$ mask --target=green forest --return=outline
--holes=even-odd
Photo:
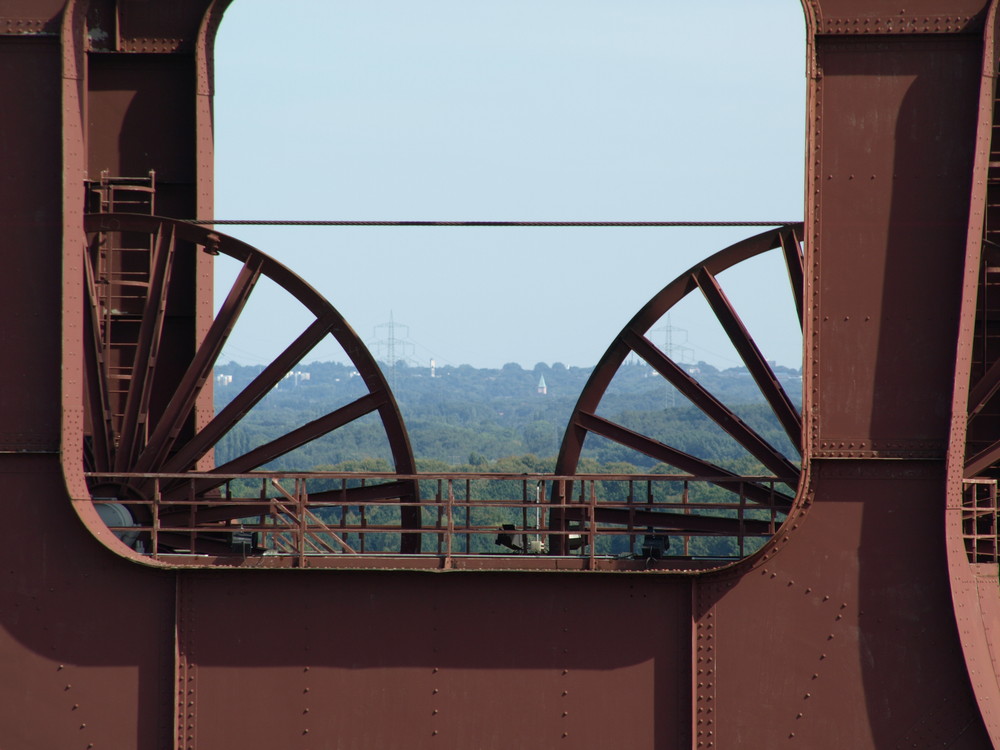
[[[479,369],[467,365],[432,368],[411,367],[401,362],[387,374],[405,422],[415,456],[422,471],[460,470],[465,466],[477,471],[506,471],[503,466],[515,456],[545,472],[552,472],[564,431],[591,369],[539,363],[529,370],[511,362],[500,369]],[[747,453],[645,363],[623,365],[604,398],[598,414],[636,431],[723,466],[738,466]],[[315,362],[301,367],[268,395],[225,437],[216,450],[216,463],[220,464],[366,394],[366,387],[351,366],[332,362]],[[278,459],[268,469],[299,470],[390,457],[381,424],[372,414]],[[749,373],[743,368],[719,370],[705,363],[687,366],[699,382],[786,455],[795,455]],[[612,442],[591,436],[582,455],[600,464],[624,463],[649,472],[655,461]],[[224,406],[263,369],[230,363],[215,370],[232,381],[215,387],[216,410]],[[778,366],[773,368],[794,403],[800,402],[801,372]],[[538,384],[544,378],[546,393],[539,393]]]
[[[386,371],[408,430],[419,473],[437,474],[464,472],[520,475],[553,473],[562,436],[575,404],[591,372],[589,368],[540,363],[530,370],[512,363],[498,369],[480,369],[469,366],[422,368],[399,363]],[[604,398],[597,414],[621,425],[743,475],[767,474],[756,460],[645,363],[623,365]],[[366,387],[351,366],[332,362],[314,362],[291,373],[237,425],[215,449],[218,466],[366,394]],[[381,423],[372,414],[285,455],[264,468],[282,471],[392,472],[393,468]],[[782,431],[749,373],[743,367],[721,370],[701,362],[687,367],[692,376],[786,456],[796,460],[798,455]],[[590,435],[575,474],[676,474],[677,470],[619,444]],[[321,510],[324,523],[395,526],[399,520],[398,507],[368,507],[362,520],[360,507],[332,507]],[[215,409],[223,407],[263,369],[232,364],[216,368]],[[523,529],[523,509],[478,508],[454,521],[498,529],[506,522]],[[686,554],[722,557],[737,555],[734,538],[701,537],[690,540]],[[497,501],[519,495],[524,488],[496,480],[477,480],[470,487],[472,498]],[[464,552],[498,553],[495,534],[459,534],[457,542]],[[690,499],[707,502],[732,501],[732,494],[706,483],[691,483]],[[631,554],[637,539],[622,535],[601,539],[597,554]],[[365,533],[365,551],[398,550],[399,533]],[[801,372],[776,366],[774,371],[795,404],[800,403]],[[623,482],[598,482],[596,488],[601,500],[623,501],[627,485]],[[434,480],[420,482],[422,499],[431,500],[442,488]],[[659,486],[657,500],[676,500],[681,484]],[[439,537],[426,533],[421,540],[424,551],[435,552]],[[442,522],[432,507],[423,510],[425,528]],[[310,480],[309,493],[333,488],[329,480]],[[459,500],[464,499],[464,484],[452,488]],[[767,518],[767,512],[751,511],[747,518]],[[672,550],[684,543],[672,539]]]

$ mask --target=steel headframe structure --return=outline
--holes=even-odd
[[[801,307],[806,355],[799,490],[778,533],[752,556],[716,570],[627,573],[476,571],[228,569],[151,560],[110,533],[85,477],[81,455],[111,471],[159,466],[183,449],[198,468],[211,469],[209,447],[189,447],[213,420],[202,342],[222,337],[212,313],[213,238],[155,227],[141,243],[88,257],[83,212],[90,193],[107,211],[130,183],[98,176],[142,177],[131,193],[155,192],[155,214],[176,219],[212,216],[212,42],[227,0],[0,0],[0,220],[5,278],[0,440],[5,525],[0,546],[0,697],[0,743],[7,748],[627,747],[632,748],[1000,748],[1000,598],[996,552],[996,460],[1000,457],[999,362],[992,288],[997,271],[994,117],[997,3],[984,0],[808,0],[808,169]],[[92,345],[100,322],[93,258],[128,266],[126,249],[142,250],[145,290],[159,288],[174,241],[205,246],[170,267],[171,309],[143,320],[161,332]],[[129,384],[97,410],[93,373],[154,358],[187,402],[170,406],[174,394]],[[392,395],[371,371],[368,397],[353,409],[380,414],[404,475],[410,446],[394,424]],[[568,434],[609,430],[582,402]],[[135,426],[164,412],[172,416],[163,435]],[[281,272],[248,253],[249,275]],[[155,341],[158,352],[126,355],[127,343]],[[332,331],[332,314],[317,302],[316,315]],[[143,305],[167,299],[148,290]]]

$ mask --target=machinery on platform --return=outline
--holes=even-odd
[[[996,139],[996,1],[918,0],[901,6],[850,0],[806,0],[809,80],[805,223],[775,227],[720,251],[688,270],[646,303],[611,343],[574,408],[553,475],[418,474],[396,400],[374,359],[337,310],[290,269],[203,221],[212,217],[212,46],[227,0],[0,0],[0,143],[7,144],[0,184],[5,352],[20,366],[2,371],[0,456],[10,520],[0,550],[0,659],[11,676],[0,690],[0,743],[6,748],[430,747],[869,748],[1000,748],[1000,606],[997,485],[1000,480],[1000,319],[996,307],[1000,142]],[[328,335],[341,344],[364,383],[364,394],[219,466],[212,447]],[[666,436],[639,433],[609,419],[600,405],[618,368],[632,355],[640,357],[745,450],[760,471],[739,472],[684,452]],[[727,333],[781,429],[775,438],[740,418],[649,339],[651,326],[689,294],[701,295]],[[719,282],[720,273],[767,251],[783,257],[805,353],[801,411],[769,367]],[[312,317],[290,345],[217,414],[211,400],[215,360],[258,284],[276,286]],[[266,471],[270,461],[361,418],[375,421],[391,449],[393,472],[369,475]],[[646,454],[677,471],[673,474],[591,475],[578,472],[582,447],[590,435]],[[213,313],[212,269],[232,263],[235,281]],[[725,555],[692,552],[700,536],[728,540]],[[476,494],[485,485],[503,486],[503,500]]]

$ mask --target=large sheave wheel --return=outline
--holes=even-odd
[[[84,463],[91,475],[92,496],[130,502],[133,515],[148,515],[155,474],[198,474],[198,479],[159,479],[155,486],[164,500],[188,497],[194,501],[184,510],[160,509],[159,525],[168,528],[182,519],[184,525],[204,528],[204,533],[158,534],[158,550],[217,553],[227,548],[212,531],[222,523],[252,514],[246,506],[228,508],[220,490],[229,475],[250,473],[304,445],[371,414],[381,423],[396,474],[413,475],[416,470],[410,444],[397,404],[376,361],[339,312],[312,287],[279,262],[247,244],[203,226],[162,217],[126,214],[94,214],[86,217],[87,250],[84,343],[86,354],[86,433]],[[364,383],[366,393],[217,466],[212,466],[212,449],[328,335],[336,340]],[[259,283],[266,279],[307,310],[313,321],[215,415],[206,403],[215,366],[227,340]],[[192,275],[195,254],[204,252],[237,265],[236,278],[203,335],[197,335],[191,320],[178,324],[176,310],[185,309],[184,287],[170,280]],[[415,480],[403,480],[337,492],[341,500],[412,502],[418,495]],[[404,505],[399,510],[402,552],[419,552],[420,508]],[[109,526],[121,526],[121,506],[104,505]],[[136,517],[138,525],[147,525],[151,519]]]
[[[791,507],[800,471],[796,456],[788,454],[756,431],[649,338],[649,331],[689,294],[699,290],[759,389],[791,447],[797,451],[801,444],[801,416],[720,284],[719,275],[745,261],[770,251],[781,252],[791,287],[791,301],[801,330],[803,290],[803,258],[801,244],[802,225],[791,225],[759,234],[721,250],[688,270],[654,296],[622,329],[593,371],[573,411],[559,453],[555,473],[561,476],[576,474],[587,436],[597,436],[646,456],[684,474],[698,476],[753,503],[786,511]],[[644,434],[599,414],[601,404],[615,376],[631,354],[641,359],[740,446],[762,471],[750,475],[728,470],[708,457],[691,455],[672,444],[677,435]],[[709,509],[692,509],[684,513],[651,511],[643,514],[642,523],[653,533],[668,535],[700,534],[739,535],[748,525],[741,519],[721,517]],[[569,526],[574,520],[571,510],[557,512],[553,509],[551,550],[566,553]],[[635,511],[608,509],[600,514],[603,521],[612,525],[634,522]],[[760,481],[761,474],[774,476],[773,481]],[[569,493],[553,501],[566,502]]]

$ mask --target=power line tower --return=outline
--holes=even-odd
[[[664,319],[664,326],[653,330],[652,333],[663,333],[663,352],[678,365],[693,364],[694,349],[686,344],[688,340],[688,330],[672,326],[669,312]],[[667,382],[665,396],[665,406],[670,407],[676,406],[676,390]]]
[[[375,326],[373,330],[373,335],[376,339],[374,345],[376,352],[376,358],[388,367],[390,384],[394,393],[398,393],[397,384],[397,363],[398,359],[408,360],[415,350],[415,346],[410,339],[409,326],[395,323],[393,312],[390,311],[389,321]]]

